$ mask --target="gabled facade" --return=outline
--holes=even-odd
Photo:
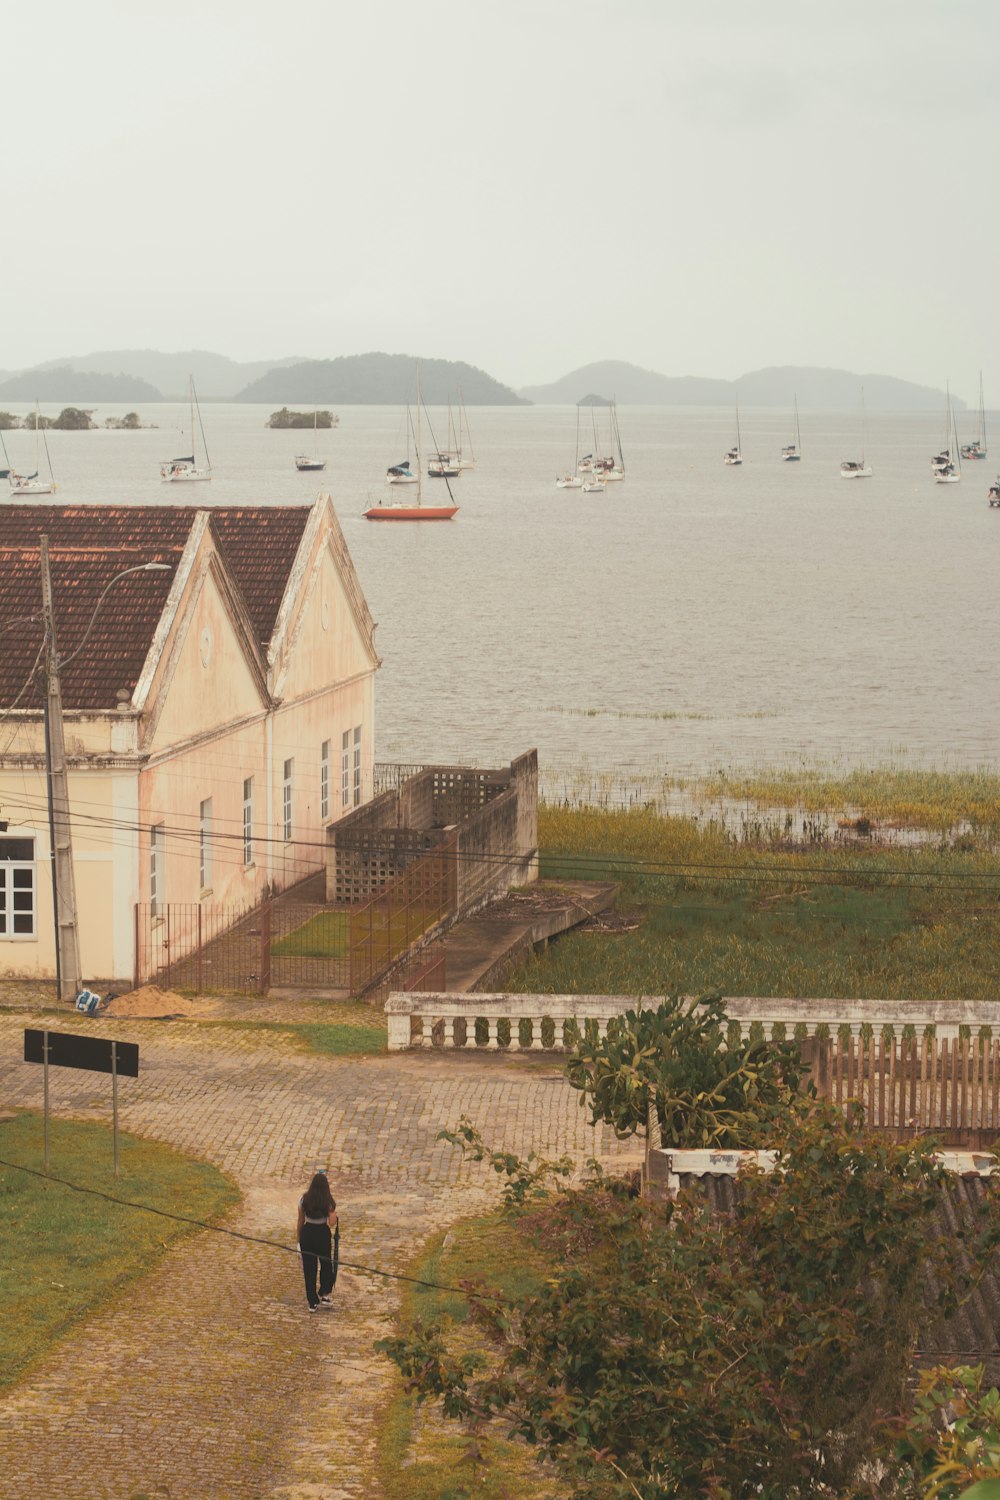
[[[62,682],[82,969],[87,980],[127,982],[134,971],[136,906],[254,905],[265,891],[283,890],[324,867],[325,827],[371,795],[376,653],[373,624],[330,499],[322,494],[311,507],[105,507],[11,506],[0,512],[0,639],[11,648],[0,653],[0,816],[9,826],[0,836],[0,976],[55,976],[42,697],[34,669],[42,637],[38,538],[48,535]],[[115,583],[94,616],[102,590],[121,571],[149,560],[167,564],[169,571],[131,574]]]

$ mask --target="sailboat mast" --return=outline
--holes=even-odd
[[[54,477],[52,469],[50,453],[48,448],[47,437],[47,430],[42,428],[42,439],[46,454],[46,458],[50,482],[54,482]],[[36,402],[36,440],[39,421],[38,407]]]
[[[979,441],[981,449],[985,452],[986,446],[985,419],[985,414],[982,371],[980,371],[979,385],[980,405]]]
[[[797,405],[797,395],[793,397],[795,421],[795,441],[796,451],[801,453],[800,427],[799,422],[799,417]]]
[[[211,467],[200,409],[200,404],[198,404],[192,376],[191,381],[191,392],[193,405],[197,405],[199,427],[202,438],[202,442],[205,455],[206,468],[210,471]],[[193,423],[193,414],[192,417],[192,447],[194,434]]]
[[[620,428],[617,416],[617,408],[616,401],[613,397],[612,405],[614,434],[619,460],[620,467],[623,475],[625,471],[625,467],[620,436]]]
[[[579,461],[579,439],[580,417],[579,401],[576,406],[576,439],[575,443],[574,474],[578,473]]]
[[[737,451],[738,455],[742,456],[741,434],[738,401],[736,403]]]
[[[419,359],[416,363],[416,421],[415,446],[417,473],[417,506],[421,506],[422,496],[422,465],[420,448],[421,444],[421,403],[420,380],[420,364]]]
[[[36,420],[35,424],[36,442],[36,451],[35,468],[37,476],[39,468],[39,426],[40,422],[39,407],[38,401],[36,399]]]
[[[461,425],[464,425],[464,430],[465,434],[468,438],[469,451],[472,463],[475,464],[475,455],[471,437],[471,430],[468,423],[467,414],[465,410],[464,398],[460,389],[459,393],[460,403],[460,447],[462,443]]]

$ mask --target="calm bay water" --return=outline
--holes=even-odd
[[[744,465],[726,469],[721,456],[736,436],[733,415],[719,410],[622,407],[620,417],[628,478],[600,496],[556,489],[554,480],[573,463],[574,408],[472,408],[470,418],[478,466],[451,483],[461,510],[450,525],[374,525],[361,518],[366,505],[386,492],[381,475],[407,449],[398,410],[344,407],[338,429],[320,434],[268,431],[265,406],[206,405],[203,414],[215,478],[210,484],[168,487],[158,481],[159,460],[190,451],[186,405],[141,408],[158,431],[48,434],[60,503],[233,503],[309,501],[320,486],[331,492],[374,617],[378,620],[377,754],[384,759],[469,759],[498,764],[537,744],[550,790],[581,767],[618,777],[792,763],[976,766],[1000,759],[1000,699],[996,679],[1000,511],[989,510],[985,493],[1000,465],[1000,428],[996,460],[966,465],[961,485],[934,485],[927,459],[941,444],[943,419],[932,414],[869,418],[872,479],[847,484],[838,477],[840,459],[860,457],[859,420],[848,413],[802,413],[802,463],[781,464],[778,450],[791,436],[789,417],[771,410],[742,412]],[[34,434],[4,434],[15,468],[33,461]],[[293,455],[316,448],[329,461],[323,475],[296,473]],[[435,435],[445,441],[445,413],[431,410]],[[425,480],[425,498],[446,495],[442,481]],[[587,413],[581,451],[591,447]],[[960,435],[973,437],[971,412]]]

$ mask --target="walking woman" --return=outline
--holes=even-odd
[[[331,1293],[336,1282],[339,1258],[339,1230],[338,1217],[326,1174],[321,1171],[315,1174],[298,1204],[297,1235],[304,1275],[306,1294],[310,1313],[332,1304]],[[317,1293],[317,1268],[319,1273],[319,1284]]]

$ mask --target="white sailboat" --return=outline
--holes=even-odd
[[[609,407],[609,445],[612,451],[611,455],[603,459],[600,464],[600,470],[607,482],[622,482],[625,477],[625,467],[621,444],[619,424],[618,423],[616,402],[613,397]]]
[[[325,471],[326,461],[318,458],[305,455],[296,455],[295,460],[295,468],[301,472]],[[314,409],[314,452],[317,440],[318,409]]]
[[[872,476],[873,471],[871,465],[866,463],[865,452],[867,437],[867,425],[864,398],[864,391],[862,386],[861,393],[861,460],[846,460],[840,464],[840,474],[843,479],[858,479]]]
[[[950,382],[946,380],[945,424],[944,443],[941,450],[931,457],[931,468],[934,475],[953,472],[953,454],[957,454],[957,447],[952,446],[952,433],[953,423],[952,406],[950,394]]]
[[[192,374],[189,380],[190,423],[192,454],[164,462],[159,470],[162,482],[194,482],[211,480],[212,472],[197,395]],[[197,465],[195,457],[195,414],[196,410],[205,458],[204,467]]]
[[[41,426],[39,404],[36,400],[35,421],[35,471],[29,475],[21,475],[11,468],[8,476],[11,490],[16,494],[53,494],[57,488],[53,475],[45,428]],[[39,439],[40,435],[44,446],[47,467],[49,476],[47,480],[40,477]]]
[[[743,461],[741,446],[741,436],[738,403],[736,405],[736,422],[737,436],[735,445],[725,454],[724,459],[725,466],[734,466],[741,465]]]
[[[576,409],[576,435],[573,471],[556,481],[557,487],[561,489],[579,489],[583,487],[583,481],[579,473],[579,440],[580,410],[578,402]]]
[[[801,444],[799,422],[799,416],[797,406],[797,396],[794,400],[794,442],[781,448],[781,459],[785,462],[801,461]]]
[[[984,460],[987,456],[985,425],[985,415],[982,372],[980,370],[979,385],[979,427],[977,439],[969,444],[961,446],[959,451],[962,458],[973,460]]]
[[[943,465],[935,468],[934,474],[935,482],[939,484],[951,484],[961,482],[961,460],[955,423],[953,405],[949,395],[949,411],[951,430],[948,451],[954,455],[954,459]]]

